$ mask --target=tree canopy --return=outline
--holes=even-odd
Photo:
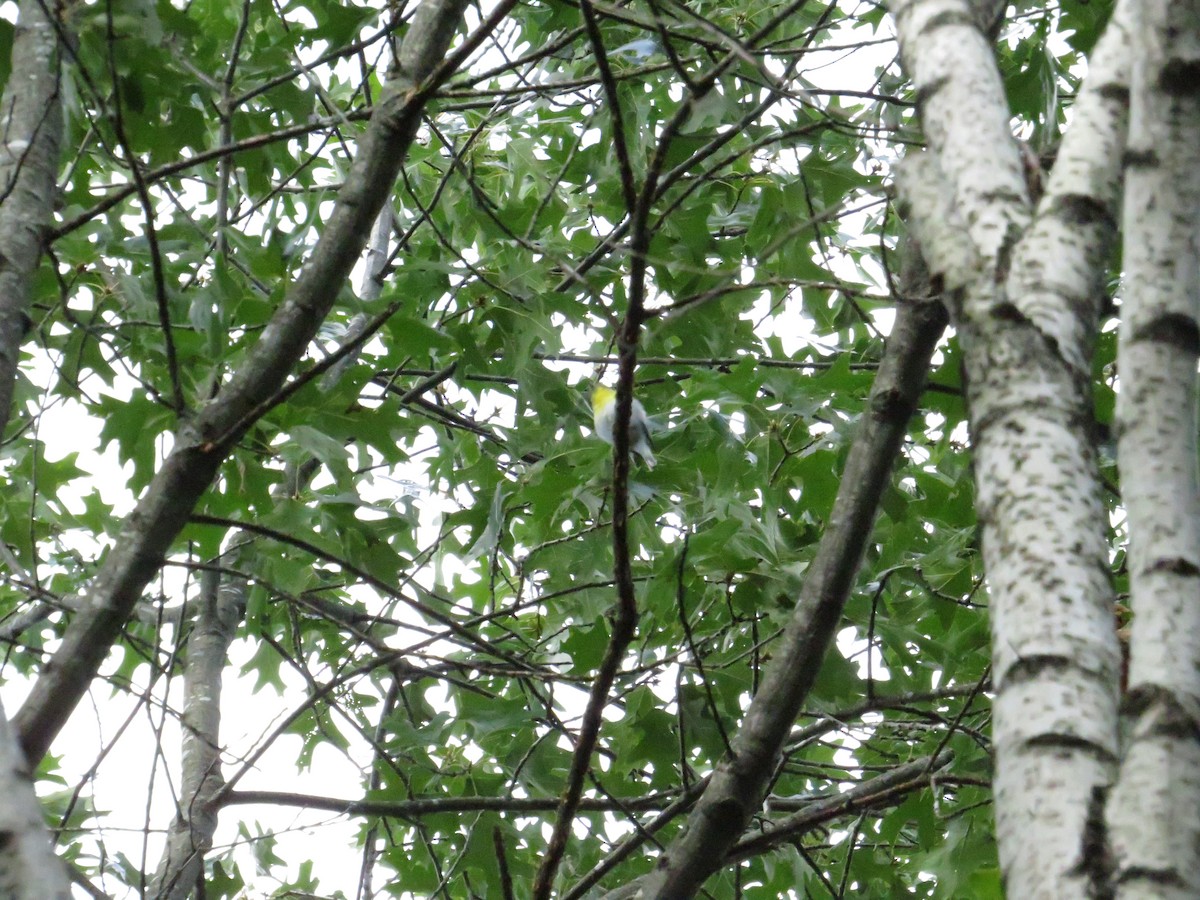
[[[12,400],[0,450],[0,607],[5,709],[80,897],[627,897],[676,845],[694,808],[725,835],[698,876],[707,897],[1002,897],[993,797],[992,658],[960,336],[974,334],[966,314],[945,334],[945,271],[894,185],[899,160],[943,138],[921,122],[931,94],[882,3],[755,0],[356,3],[192,0],[25,1],[0,27],[5,114],[28,127],[0,159],[0,249],[25,287],[0,303],[0,341]],[[981,16],[1033,198],[1040,197],[1113,4],[1067,0]],[[1114,448],[1116,309],[1100,307],[1086,384],[1104,493],[1095,525],[1117,595],[1129,589]],[[615,447],[595,436],[588,392],[597,383],[617,388]],[[648,410],[657,467],[626,451],[632,395]],[[1109,253],[1096,270],[1111,297],[1119,262]]]

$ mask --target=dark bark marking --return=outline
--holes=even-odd
[[[932,81],[925,85],[919,87],[916,93],[915,100],[916,107],[919,111],[923,110],[925,104],[950,83],[951,79],[948,77],[943,77]]]
[[[1166,62],[1160,71],[1158,82],[1160,90],[1165,94],[1172,97],[1194,97],[1200,94],[1200,61],[1196,60],[1171,59]]]
[[[1179,700],[1173,692],[1164,687],[1154,684],[1143,684],[1135,687],[1126,693],[1123,705],[1123,712],[1127,717],[1138,718],[1153,716],[1147,735],[1168,737],[1190,741],[1200,740],[1200,722]]]
[[[1130,102],[1130,91],[1128,86],[1123,84],[1105,84],[1098,89],[1098,93],[1103,99],[1120,103],[1123,107],[1128,107]]]
[[[1200,355],[1200,328],[1193,317],[1178,313],[1167,313],[1147,323],[1133,332],[1131,340],[1154,342],[1169,345],[1192,355]]]
[[[1109,842],[1105,813],[1109,790],[1106,785],[1094,785],[1089,800],[1079,862],[1072,873],[1086,877],[1089,885],[1089,896],[1098,900],[1111,900],[1115,895],[1111,883],[1115,865]]]
[[[1160,163],[1159,157],[1153,148],[1131,148],[1126,149],[1123,158],[1124,168],[1156,168]]]
[[[1066,194],[1057,198],[1052,208],[1052,214],[1065,224],[1082,226],[1096,224],[1103,224],[1113,228],[1117,225],[1112,212],[1107,206],[1096,201],[1093,196],[1081,194]]]

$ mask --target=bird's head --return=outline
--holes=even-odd
[[[611,388],[601,384],[597,384],[592,391],[592,405],[593,413],[597,413],[615,401],[615,391]]]

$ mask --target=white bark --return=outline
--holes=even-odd
[[[12,67],[0,101],[0,261],[0,393],[0,435],[7,429],[19,359],[19,349],[28,326],[33,276],[41,257],[44,231],[52,221],[63,122],[59,82],[58,42],[64,14],[60,3],[47,0],[22,0],[12,47]]]
[[[932,267],[946,279],[966,370],[979,511],[993,622],[995,797],[999,851],[1008,894],[1023,900],[1083,898],[1105,877],[1103,847],[1094,836],[1105,789],[1112,779],[1117,756],[1116,685],[1119,657],[1113,624],[1100,484],[1091,439],[1090,355],[1098,318],[1103,269],[1113,232],[1124,119],[1121,62],[1125,51],[1118,25],[1095,52],[1086,97],[1081,97],[1044,199],[1027,229],[1029,203],[1017,147],[1009,132],[1007,107],[991,53],[971,27],[965,5],[954,0],[893,2],[905,66],[915,82],[934,166],[924,161],[902,186],[912,206],[912,220]]]
[[[1123,898],[1191,898],[1200,896],[1200,598],[1200,490],[1197,483],[1197,360],[1200,353],[1200,240],[1200,158],[1200,3],[1154,0],[1138,4],[1125,208],[1125,288],[1120,329],[1118,431],[1123,493],[1130,533],[1128,564],[1134,617],[1129,678],[1130,741],[1109,811],[1117,896]]]
[[[190,895],[203,868],[205,853],[211,848],[217,821],[217,811],[212,801],[224,785],[221,768],[219,732],[222,677],[229,646],[235,636],[246,586],[244,580],[206,573],[199,603],[199,608],[187,646],[185,658],[181,788],[176,817],[169,830],[164,854],[147,896],[164,900],[182,900]]]
[[[1114,632],[1103,506],[1090,435],[1090,358],[1114,227],[1125,132],[1128,38],[1119,15],[1092,56],[1090,74],[1034,221],[1015,251],[1007,296],[1027,325],[1011,329],[1016,354],[1011,372],[996,371],[994,403],[989,406],[973,394],[981,518],[996,520],[985,532],[985,564],[991,581],[995,680],[996,813],[1001,862],[1011,897],[1085,897],[1106,876],[1103,846],[1095,840],[1105,787],[1111,782],[1118,751],[1116,690],[1119,654]],[[1034,391],[1025,397],[1006,396],[1003,381],[1015,373]]]
[[[9,417],[21,343],[27,328],[32,279],[41,256],[43,231],[52,218],[62,125],[59,85],[58,34],[55,21],[62,13],[59,3],[27,0],[20,4],[12,51],[12,67],[0,103],[0,348],[0,434],[5,430]],[[0,708],[0,897],[10,900],[67,900],[71,896],[66,871],[54,852],[24,757],[2,708]],[[12,558],[4,561],[14,575],[22,571]]]
[[[1028,221],[1028,197],[1019,150],[1010,130],[1004,91],[991,49],[975,23],[972,12],[965,0],[894,0],[888,5],[896,21],[904,66],[915,85],[924,131],[943,175],[942,190],[955,199],[956,208],[976,251],[986,261],[997,261],[1005,245]]]
[[[53,851],[52,843],[21,752],[0,707],[0,803],[0,896],[6,900],[69,900],[71,895],[66,870]]]

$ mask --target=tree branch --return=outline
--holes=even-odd
[[[14,720],[29,761],[39,761],[87,688],[148,581],[160,569],[168,550],[230,449],[250,425],[243,417],[281,387],[338,297],[339,290],[357,260],[417,130],[425,104],[449,72],[444,60],[454,31],[459,25],[467,0],[429,0],[420,7],[404,43],[399,76],[385,87],[333,212],[307,265],[241,368],[207,407],[179,429],[174,447],[134,511],[124,522],[116,544],[90,587],[88,607],[68,626],[62,645]]]
[[[901,305],[879,370],[844,469],[834,507],[797,602],[796,609],[761,685],[733,742],[733,756],[718,766],[706,791],[690,815],[685,830],[668,849],[643,884],[644,897],[677,900],[694,895],[707,877],[717,870],[762,803],[788,733],[814,681],[837,626],[872,526],[879,500],[922,390],[930,359],[947,321],[940,302],[916,299],[918,290],[904,290],[913,299]]]

